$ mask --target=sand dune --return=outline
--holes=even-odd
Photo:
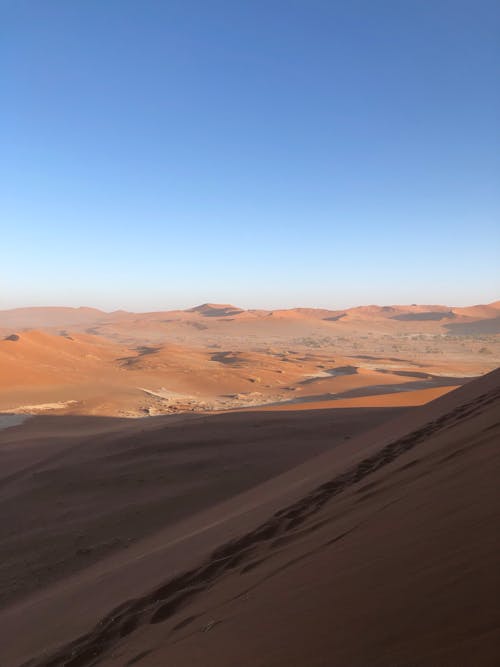
[[[282,311],[244,310],[232,305],[208,303],[185,311],[103,313],[92,309],[24,309],[0,312],[0,433],[1,587],[2,667],[16,667],[33,657],[32,667],[173,664],[177,667],[253,665],[333,664],[376,665],[411,664],[412,653],[424,664],[456,664],[455,644],[466,648],[473,664],[489,664],[493,606],[482,587],[493,590],[495,582],[487,572],[479,579],[477,562],[492,560],[488,507],[495,506],[491,477],[497,470],[490,439],[497,436],[492,408],[499,373],[469,382],[499,365],[498,303],[461,309],[444,306],[370,306],[341,311],[301,308]],[[445,629],[441,639],[430,634],[423,595],[433,602],[434,621]],[[461,598],[480,629],[452,616]],[[413,617],[397,594],[404,589],[425,620]],[[459,568],[476,576],[469,585],[457,579]],[[479,501],[456,488],[480,489]],[[450,567],[450,575],[438,561],[440,552]],[[482,597],[477,613],[472,590]],[[413,623],[420,643],[408,633]],[[460,545],[457,534],[472,536]],[[318,658],[309,663],[303,650]]]
[[[100,310],[93,308],[81,307],[77,308],[63,307],[27,307],[0,311],[0,327],[5,328],[23,329],[27,328],[60,327],[73,327],[77,325],[83,326],[97,323],[107,317],[106,313]]]
[[[500,399],[500,370],[347,440],[340,441],[333,449],[234,498],[193,515],[48,588],[4,609],[0,621],[8,639],[5,649],[7,667],[32,658],[31,666],[128,665],[193,667],[211,665],[428,665],[497,665],[499,657],[498,560],[500,549],[498,534],[498,410]],[[312,435],[322,410],[312,416],[297,413]],[[285,439],[284,426],[291,417],[270,413],[269,417]],[[223,415],[216,419],[231,421],[239,433],[244,415]],[[28,424],[2,432],[21,435]],[[297,433],[297,421],[289,433]]]
[[[459,308],[454,308],[453,310],[455,314],[469,318],[480,319],[484,319],[495,318],[499,316],[500,308],[500,300],[486,305],[478,305]]]
[[[0,567],[0,580],[4,601],[17,597],[88,565],[193,512],[275,475],[397,414],[399,409],[332,410],[316,415],[314,433],[307,428],[307,413],[282,414],[279,418],[270,413],[237,414],[205,417],[187,415],[146,420],[84,419],[80,417],[37,417],[18,429],[11,429],[0,436],[0,449],[3,459],[0,481],[7,494],[0,502],[1,515],[5,517],[3,528],[7,535],[1,542],[3,561]],[[51,566],[54,560],[59,563],[56,572]],[[18,562],[20,551],[23,555],[23,563]],[[33,507],[38,520],[33,522]]]
[[[228,317],[238,315],[244,312],[244,310],[229,304],[216,304],[206,303],[187,310],[187,312],[191,312],[200,314],[205,317]]]
[[[143,553],[146,538],[160,530],[177,534],[179,522],[240,492],[266,480],[381,423],[400,413],[398,409],[361,410],[327,410],[315,415],[315,426],[312,432],[308,412],[287,414],[259,413],[212,415],[182,415],[143,420],[124,420],[68,416],[36,417],[19,427],[0,432],[2,466],[0,510],[3,518],[0,546],[3,556],[0,571],[2,603],[8,617],[18,609],[39,609],[50,592],[79,586],[94,566],[104,572],[116,566],[116,558],[133,559]],[[92,613],[104,613],[111,599],[106,592],[97,608],[88,616],[73,619],[81,630],[92,620]],[[45,641],[53,632],[44,624],[40,628]],[[163,537],[151,537],[152,544],[163,543]],[[58,623],[52,628],[56,633],[65,626]]]
[[[360,395],[382,396],[399,389],[410,392],[406,404],[415,390],[441,387],[446,378],[449,389],[461,383],[460,379],[484,374],[500,364],[500,336],[496,332],[499,310],[496,304],[459,309],[442,306],[367,306],[340,311],[300,308],[283,311],[244,310],[229,304],[204,304],[187,310],[144,313],[104,313],[95,309],[47,308],[23,309],[0,312],[0,326],[6,334],[0,342],[0,411],[23,412],[31,406],[63,406],[64,413],[135,417],[176,412],[221,410],[282,403],[320,402],[332,399],[358,399]],[[354,368],[353,375],[335,373],[338,368]]]
[[[283,347],[273,348],[268,345],[246,345],[240,340],[230,347],[180,344],[166,340],[146,345],[117,343],[104,336],[73,332],[61,334],[30,330],[10,335],[0,342],[0,411],[36,414],[44,410],[63,410],[65,414],[98,414],[112,416],[141,416],[182,412],[223,410],[270,404],[332,400],[345,399],[362,395],[385,395],[385,405],[392,405],[387,395],[396,392],[445,386],[451,388],[460,384],[465,376],[483,371],[485,364],[481,355],[476,355],[473,362],[461,360],[427,364],[401,359],[395,361],[371,355],[343,356],[329,348],[310,348],[299,343],[294,350]]]
[[[114,359],[121,349],[104,339],[84,334],[70,335],[71,334],[55,335],[36,330],[31,330],[16,335],[15,340],[11,337],[0,341],[0,388],[12,388],[20,385],[31,386],[55,381],[60,383],[71,377],[79,377],[87,369],[98,368]]]
[[[109,313],[93,308],[40,307],[30,308],[22,308],[0,311],[0,329],[52,328],[63,327],[76,328],[118,324],[122,322],[132,324],[172,321],[189,321],[234,318],[241,323],[249,320],[313,320],[335,323],[343,329],[349,321],[369,320],[373,322],[389,320],[412,321],[435,321],[454,319],[458,322],[467,322],[498,318],[500,310],[500,301],[489,304],[464,307],[452,307],[444,305],[418,305],[362,306],[340,310],[332,310],[321,308],[294,308],[278,310],[247,310],[231,304],[221,304],[207,303],[184,310],[178,310],[143,313],[133,313],[121,310]]]

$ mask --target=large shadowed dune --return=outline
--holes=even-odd
[[[401,408],[375,408],[321,410],[316,413],[256,412],[203,415],[183,415],[134,420],[78,416],[38,416],[19,427],[0,432],[0,453],[2,457],[0,511],[3,518],[0,539],[2,558],[0,565],[1,606],[87,567],[113,553],[128,548],[142,538],[183,518],[277,475],[400,413]]]
[[[497,665],[500,657],[499,558],[499,440],[500,371],[496,371],[436,400],[338,444],[335,448],[230,500],[209,508],[131,547],[127,555],[101,562],[25,601],[5,609],[0,618],[7,637],[8,667],[32,656],[31,667],[100,665],[153,667],[170,664],[179,667],[278,665]],[[312,433],[319,412],[308,416]]]

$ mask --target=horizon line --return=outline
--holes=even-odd
[[[34,305],[6,307],[0,307],[0,312],[23,310],[61,309],[72,310],[95,310],[108,315],[118,313],[143,314],[147,313],[180,311],[185,312],[191,312],[204,307],[229,308],[242,312],[263,311],[272,312],[276,311],[311,310],[345,311],[360,308],[374,307],[378,308],[405,307],[429,307],[464,308],[476,306],[491,306],[500,302],[500,297],[491,301],[468,303],[462,305],[433,302],[415,301],[411,303],[365,303],[343,307],[335,306],[315,306],[309,305],[272,307],[248,307],[238,306],[228,302],[213,302],[209,301],[185,307],[170,307],[141,310],[122,308],[107,310],[101,307],[85,305],[74,306],[70,305]]]

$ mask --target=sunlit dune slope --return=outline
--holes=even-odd
[[[123,350],[120,346],[113,345],[107,340],[81,333],[73,335],[69,334],[54,335],[34,330],[11,335],[0,341],[0,388],[11,388],[18,385],[29,386],[36,384],[49,384],[54,382],[81,381],[82,376],[94,375],[99,368],[104,374],[106,365],[112,363]]]

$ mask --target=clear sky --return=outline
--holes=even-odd
[[[190,306],[205,301],[231,302],[244,307],[282,307],[302,305],[336,307],[373,303],[478,303],[500,298],[500,85],[500,4],[495,0],[0,0],[0,308],[33,305],[83,305],[140,310]]]

